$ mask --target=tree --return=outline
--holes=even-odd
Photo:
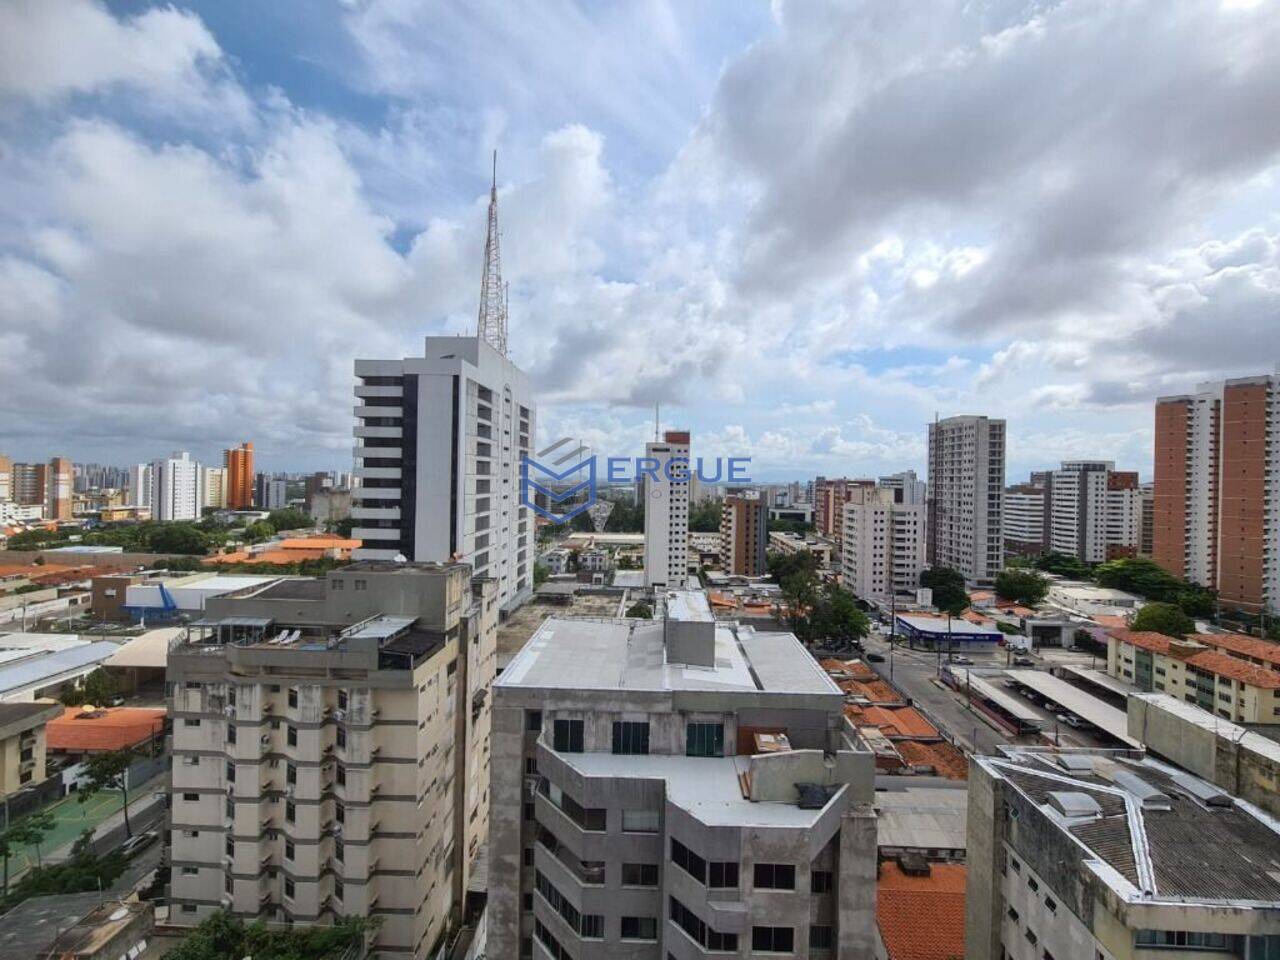
[[[314,522],[306,513],[296,508],[290,507],[270,512],[265,522],[269,524],[276,533],[285,530],[310,528],[314,527]]]
[[[625,616],[628,618],[649,619],[653,619],[653,610],[649,605],[643,602],[636,602],[626,612]]]
[[[273,538],[277,532],[275,527],[267,521],[261,520],[249,524],[244,531],[244,538],[247,543],[257,543]]]
[[[1047,579],[1035,571],[1028,569],[1005,569],[998,574],[995,580],[995,590],[997,597],[1003,600],[1012,600],[1025,605],[1032,606],[1042,601],[1048,593],[1049,583]]]
[[[39,858],[39,845],[46,833],[53,829],[56,822],[51,811],[40,811],[7,826],[0,834],[0,855],[3,859],[3,893],[7,898],[9,890],[9,859],[18,848],[30,845],[36,846]]]
[[[120,790],[122,794],[125,832],[127,838],[132,837],[128,805],[129,804],[127,770],[138,754],[131,747],[92,755],[86,761],[85,777],[87,782],[78,792],[78,802],[84,803],[101,790]]]
[[[1133,593],[1146,599],[1176,605],[1188,616],[1205,618],[1214,616],[1216,605],[1214,592],[1177,578],[1148,558],[1128,557],[1103,563],[1095,569],[1095,578],[1100,585]]]
[[[1194,632],[1195,628],[1194,622],[1177,605],[1161,602],[1154,602],[1148,604],[1138,611],[1131,623],[1131,629],[1138,631],[1151,631],[1174,637],[1180,638]]]
[[[959,616],[969,605],[968,594],[962,574],[955,570],[943,567],[938,567],[923,571],[920,578],[921,586],[932,590],[933,605],[939,610],[954,616]]]
[[[803,643],[808,644],[814,639],[813,616],[818,600],[818,582],[815,572],[801,568],[783,578],[780,585],[781,596],[787,608],[787,618],[790,629]]]
[[[148,546],[151,552],[202,555],[208,551],[209,542],[207,536],[192,523],[166,523],[157,525],[148,538]]]
[[[1092,572],[1090,567],[1073,556],[1055,552],[1051,552],[1042,555],[1036,559],[1036,565],[1041,571],[1073,579],[1090,579]]]
[[[689,530],[695,532],[718,532],[720,528],[722,505],[720,500],[707,500],[693,505],[689,512]]]
[[[535,561],[533,574],[534,584],[535,588],[542,585],[548,578],[550,574],[549,568],[545,564]]]
[[[118,685],[115,677],[102,667],[98,667],[85,677],[83,686],[84,702],[96,705],[106,705],[118,694]]]
[[[219,910],[204,920],[175,947],[166,954],[167,960],[238,960],[243,957],[251,957],[255,960],[336,960],[358,950],[380,923],[378,918],[340,918],[329,926],[292,926],[281,929],[269,929],[260,921],[248,924]]]
[[[335,535],[344,538],[350,538],[356,521],[351,517],[347,517],[338,520],[332,524],[332,530]]]
[[[784,554],[776,552],[767,555],[766,560],[768,573],[775,582],[781,585],[785,579],[796,573],[804,573],[816,575],[819,565],[818,557],[810,551],[802,550],[791,554]]]
[[[870,632],[870,621],[864,612],[858,607],[853,593],[840,587],[828,584],[823,591],[815,612],[814,633],[824,638],[831,646],[848,647],[858,642]]]

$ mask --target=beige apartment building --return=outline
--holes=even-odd
[[[12,702],[0,703],[0,796],[7,796],[23,788],[42,782],[46,776],[46,723],[61,716],[64,708],[60,703],[50,700],[38,700],[31,702]]]
[[[1262,642],[1230,635],[1206,635],[1185,639],[1172,638],[1156,632],[1113,630],[1108,637],[1108,674],[1132,684],[1141,692],[1162,692],[1194,704],[1224,719],[1247,724],[1280,724],[1280,672],[1272,668],[1255,647],[1263,647]]]
[[[285,578],[209,600],[204,618],[173,646],[167,671],[174,724],[170,826],[172,921],[194,924],[220,907],[242,918],[315,925],[343,916],[371,916],[381,921],[371,951],[381,957],[425,957],[436,952],[461,920],[465,894],[488,830],[490,687],[496,667],[497,590],[493,579],[473,580],[468,565],[366,562],[331,572],[323,579]]]

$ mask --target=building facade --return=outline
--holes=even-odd
[[[1155,410],[1155,482],[1153,516],[1153,558],[1173,575],[1216,590],[1223,605],[1249,614],[1280,612],[1280,510],[1276,496],[1280,483],[1280,448],[1273,439],[1280,430],[1280,374],[1200,384],[1194,394],[1158,398]]]
[[[874,758],[844,738],[843,695],[793,637],[715,621],[702,593],[670,592],[659,596],[666,616],[655,620],[547,620],[494,684],[494,766],[487,955],[494,958],[551,957],[691,960],[712,955],[742,957],[773,953],[797,956],[871,957],[874,946],[875,824],[873,808]]]
[[[928,425],[930,508],[928,526],[930,566],[956,569],[971,584],[991,584],[1004,565],[1003,506],[1005,467],[1005,421],[981,416],[955,416]]]
[[[875,482],[868,479],[832,478],[818,477],[814,482],[814,523],[816,532],[835,541],[838,547],[843,534],[843,505],[853,497],[855,490],[875,487]]]
[[[133,506],[144,507],[151,507],[153,498],[152,489],[152,469],[150,464],[140,463],[128,467],[126,483],[128,503]]]
[[[720,556],[722,568],[727,574],[750,577],[761,577],[767,574],[766,554],[767,550],[767,502],[752,490],[727,495],[722,504],[720,523]]]
[[[912,503],[898,502],[895,487],[856,490],[853,499],[844,505],[844,525],[841,567],[843,585],[861,599],[872,601],[888,600],[893,594],[914,592],[926,562],[928,508],[923,501]]]
[[[353,492],[354,537],[364,541],[357,558],[392,559],[399,555],[415,561],[461,560],[472,565],[478,576],[496,579],[502,608],[512,610],[531,595],[534,533],[530,511],[521,501],[521,457],[529,453],[535,424],[531,389],[524,372],[480,337],[427,337],[423,357],[398,360],[356,360],[355,448],[359,485]]]
[[[688,575],[688,534],[690,487],[690,434],[686,431],[665,431],[662,441],[647,442],[645,455],[654,469],[653,474],[642,477],[645,535],[644,580],[646,587],[683,587]]]
[[[277,510],[285,508],[287,504],[287,481],[282,477],[277,477],[264,473],[260,473],[256,476],[254,488],[254,506],[261,510]]]
[[[203,467],[185,451],[180,451],[167,458],[154,460],[151,465],[152,497],[152,515],[155,520],[163,521],[196,520],[200,519],[203,500]]]
[[[236,510],[250,509],[254,504],[254,452],[252,442],[245,441],[238,447],[225,450],[223,467],[225,474],[223,506]]]
[[[1047,552],[1050,534],[1049,527],[1048,492],[1044,485],[1020,484],[1006,488],[1003,507],[1002,525],[1006,556],[1033,557]]]
[[[202,506],[217,509],[224,509],[228,508],[227,495],[227,486],[228,472],[226,468],[212,467],[204,467],[202,473]]]
[[[203,622],[170,652],[167,677],[174,725],[170,807],[171,923],[194,924],[221,907],[237,917],[324,925],[343,915],[380,918],[373,956],[425,958],[436,953],[456,924],[488,825],[490,702],[487,695],[496,667],[497,597],[493,580],[471,580],[467,566],[364,562],[331,572],[324,580],[284,579],[208,601]]]

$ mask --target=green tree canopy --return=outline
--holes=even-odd
[[[995,582],[995,593],[1001,600],[1009,600],[1028,605],[1034,605],[1042,601],[1048,593],[1049,581],[1033,569],[1006,569],[997,575]]]
[[[768,573],[773,580],[780,585],[790,576],[796,573],[803,573],[815,575],[819,567],[819,561],[817,555],[806,549],[793,554],[769,553],[766,558]]]
[[[933,604],[937,609],[955,616],[961,615],[969,605],[968,594],[963,575],[954,569],[939,567],[922,571],[920,579],[921,586],[932,589]]]
[[[691,505],[689,515],[689,530],[696,532],[718,532],[720,528],[722,505],[720,500],[707,500]]]
[[[271,511],[265,521],[270,525],[274,532],[286,530],[310,528],[314,526],[314,522],[304,511],[291,507]]]
[[[653,610],[649,605],[643,602],[636,602],[626,612],[625,616],[629,618],[648,619],[653,619]]]
[[[128,777],[127,772],[129,767],[138,755],[132,747],[91,755],[85,762],[85,783],[77,793],[78,802],[85,803],[98,792],[104,790],[119,790],[122,794],[122,804],[126,837],[132,837],[132,833],[129,812]]]
[[[1215,597],[1211,591],[1175,577],[1149,558],[1121,558],[1099,565],[1094,572],[1099,585],[1130,592],[1149,600],[1176,605],[1187,615],[1193,617],[1209,617],[1215,613]]]
[[[1036,566],[1043,571],[1067,578],[1089,580],[1092,576],[1092,571],[1089,565],[1070,555],[1054,552],[1050,552],[1040,556],[1036,560]]]
[[[1177,605],[1161,602],[1154,602],[1148,604],[1138,611],[1131,623],[1131,629],[1138,631],[1152,631],[1173,637],[1184,637],[1194,632],[1194,622]]]

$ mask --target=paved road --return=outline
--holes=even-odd
[[[935,654],[898,648],[893,652],[891,665],[889,661],[889,644],[872,635],[866,642],[867,651],[884,654],[886,662],[869,664],[879,675],[888,680],[892,669],[892,683],[939,724],[946,734],[967,750],[990,755],[997,744],[1009,741],[1009,737],[994,729],[978,714],[966,706],[963,698],[937,681],[937,660]]]

